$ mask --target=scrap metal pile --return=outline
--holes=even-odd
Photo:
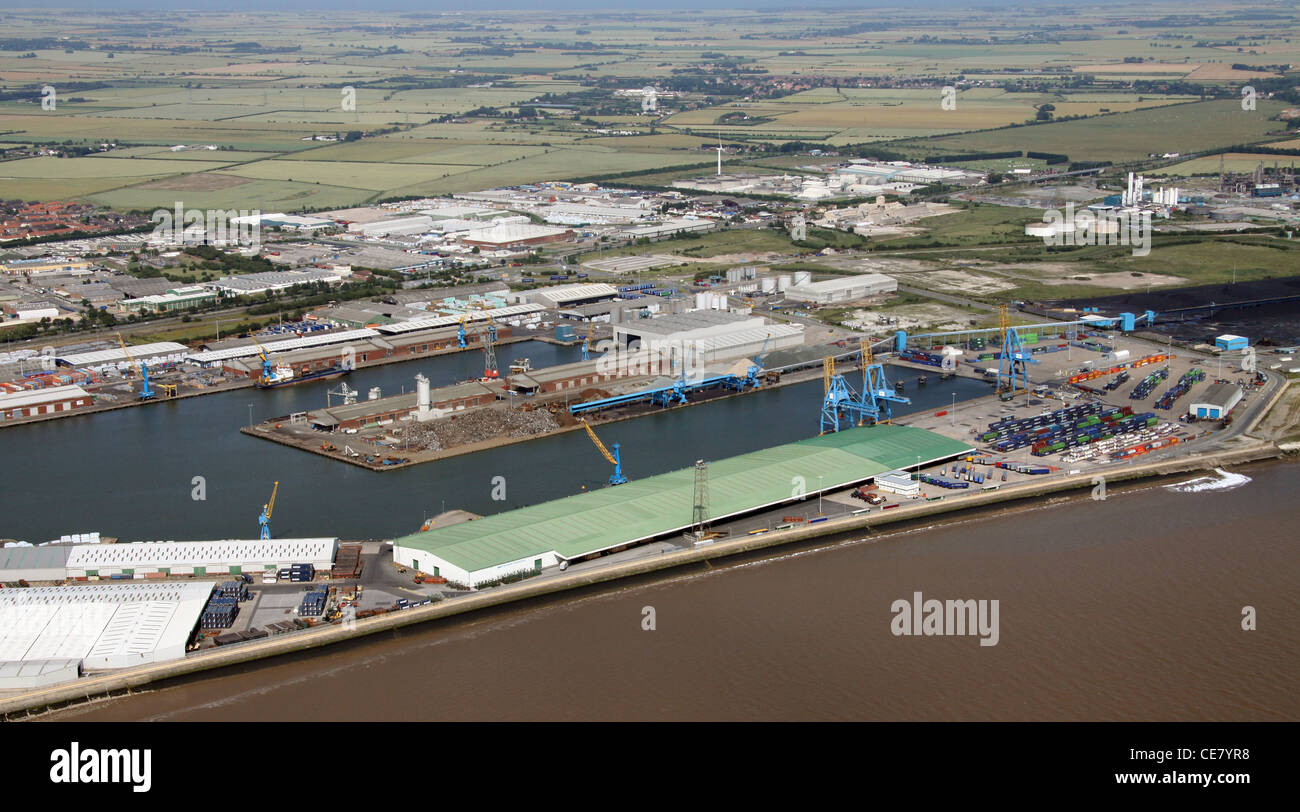
[[[534,436],[560,428],[560,422],[550,411],[541,409],[527,412],[508,409],[482,408],[423,423],[412,421],[403,424],[402,440],[409,444],[409,448],[422,448],[434,451],[505,437],[520,438]]]

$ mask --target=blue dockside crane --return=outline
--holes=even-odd
[[[270,499],[264,506],[258,518],[259,526],[259,538],[263,540],[270,540],[269,522],[272,514],[276,496],[278,489],[278,481],[275,481]]]
[[[149,378],[147,365],[134,359],[126,345],[120,333],[116,334],[127,361],[135,366],[138,374],[142,380],[142,387],[138,397],[141,400],[149,400],[156,398],[156,393],[151,386]]]
[[[1015,328],[1011,326],[1007,305],[999,305],[999,327],[1002,337],[996,389],[1001,399],[1010,400],[1020,391],[1029,394],[1027,363],[1038,363],[1025,348]]]
[[[860,395],[848,383],[844,376],[836,372],[834,356],[824,357],[824,397],[821,412],[820,428],[821,434],[841,430],[843,422],[847,420],[850,427],[889,420],[892,415],[891,403],[910,403],[910,399],[899,395],[890,387],[882,364],[874,363],[870,345],[864,340],[860,342],[863,373],[863,390]]]
[[[622,472],[621,466],[620,447],[618,443],[613,444],[612,451],[603,444],[584,417],[582,423],[592,441],[605,459],[614,466],[614,470],[609,479],[609,485],[616,485],[623,484],[628,481]]]

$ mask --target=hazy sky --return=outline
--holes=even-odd
[[[756,8],[776,11],[812,7],[823,8],[906,7],[911,8],[965,6],[969,7],[1028,6],[1052,2],[1048,0],[980,0],[973,2],[958,0],[860,0],[856,2],[841,0],[795,0],[791,2],[776,0],[224,0],[215,6],[196,0],[56,0],[44,6],[29,0],[0,0],[0,8],[19,9],[163,9],[178,11],[189,8],[206,11],[249,10],[265,9],[314,11],[327,9],[424,11],[461,10],[486,11],[499,9],[576,10],[641,10],[699,8],[717,9],[736,8]],[[1090,5],[1104,4],[1094,0]]]

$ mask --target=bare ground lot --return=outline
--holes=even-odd
[[[968,326],[970,314],[959,309],[939,304],[924,303],[865,309],[855,309],[852,315],[845,319],[845,325],[868,331],[883,326],[880,318],[885,317],[893,320],[888,328],[912,331],[922,328],[939,331],[962,328]]]
[[[1172,275],[1142,273],[1136,276],[1131,272],[1091,272],[1074,263],[1045,263],[977,264],[972,267],[1010,277],[1052,285],[1066,285],[1082,283],[1119,290],[1141,290],[1154,286],[1178,285],[1188,280]]]

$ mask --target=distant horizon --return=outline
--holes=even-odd
[[[797,13],[814,9],[841,9],[847,11],[890,8],[934,9],[955,7],[970,8],[1055,6],[1060,4],[1047,0],[862,0],[853,3],[842,0],[802,0],[795,6],[782,4],[777,0],[661,0],[631,3],[619,0],[487,0],[487,5],[466,0],[380,0],[370,3],[353,0],[232,0],[215,9],[199,5],[188,6],[165,0],[134,0],[128,5],[110,0],[82,0],[64,5],[33,5],[31,0],[0,0],[0,10],[33,12],[104,11],[128,12],[157,11],[222,13],[258,11],[330,11],[465,12],[484,14],[512,11],[611,11],[648,12],[690,9],[713,11],[736,9],[780,13]],[[1118,5],[1122,0],[1090,0],[1086,6]],[[1224,5],[1269,5],[1262,2],[1229,2]],[[1154,5],[1166,5],[1159,0]]]

